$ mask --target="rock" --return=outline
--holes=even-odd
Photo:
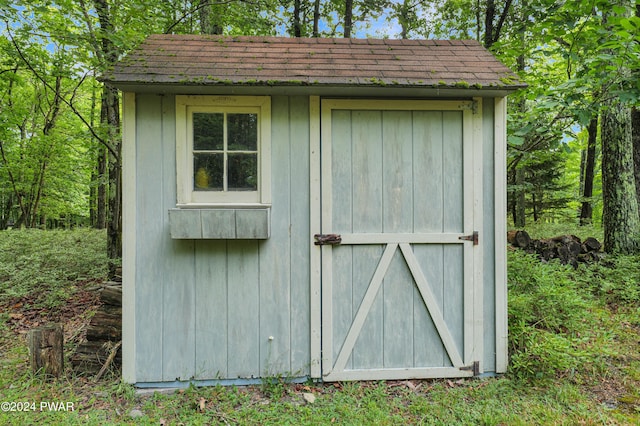
[[[129,413],[129,417],[131,417],[133,419],[139,418],[144,416],[143,412],[137,409],[132,409]]]
[[[315,402],[316,398],[313,393],[306,393],[306,392],[301,395],[303,395],[303,399],[309,404],[313,404]]]

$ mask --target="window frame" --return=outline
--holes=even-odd
[[[257,207],[270,206],[271,202],[271,100],[269,96],[226,96],[204,95],[176,95],[176,141],[177,207],[219,206],[228,207]],[[193,187],[193,150],[193,112],[216,113],[253,113],[258,115],[257,166],[258,178],[257,191],[195,191]]]

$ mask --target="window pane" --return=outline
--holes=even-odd
[[[257,174],[258,170],[257,165],[257,154],[228,154],[228,191],[257,191]]]
[[[196,153],[194,156],[194,191],[223,191],[224,159],[223,154],[206,154]]]
[[[224,114],[220,113],[193,113],[193,126],[194,150],[223,150],[223,128]]]
[[[257,150],[257,114],[227,114],[228,138],[228,149],[232,151],[234,150],[255,151]]]

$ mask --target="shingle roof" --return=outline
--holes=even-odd
[[[519,78],[477,42],[472,40],[414,40],[380,39],[249,37],[178,35],[152,35],[120,61],[102,79],[116,84],[213,85],[259,85],[282,86],[320,85],[329,86],[360,86],[391,85],[409,87],[463,87],[513,89],[524,87]]]

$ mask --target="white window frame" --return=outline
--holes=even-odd
[[[255,207],[267,206],[271,205],[271,101],[269,96],[218,96],[196,95],[176,95],[176,141],[177,207],[219,206],[226,207]],[[193,191],[193,134],[192,117],[194,112],[229,113],[254,113],[258,115],[258,139],[257,143],[258,159],[258,186],[257,191]]]

